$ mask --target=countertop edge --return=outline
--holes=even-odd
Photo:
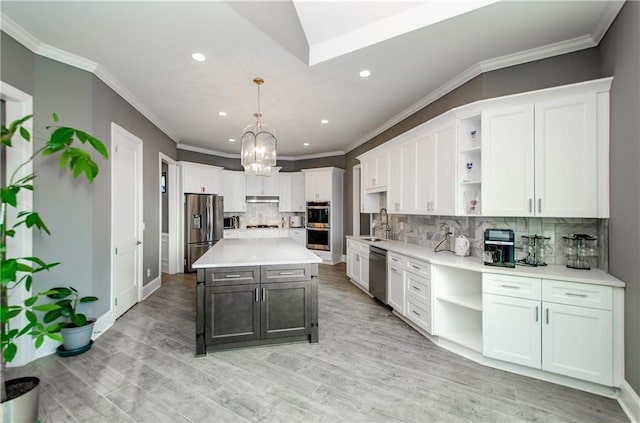
[[[400,241],[387,240],[377,241],[369,241],[357,236],[347,235],[346,238],[358,242],[379,247],[388,251],[431,263],[431,264],[452,267],[484,273],[488,273],[547,279],[555,279],[565,281],[609,286],[619,288],[625,288],[626,283],[599,269],[583,270],[569,269],[561,265],[550,265],[542,267],[522,267],[508,268],[493,266],[486,266],[480,257],[471,256],[465,257],[456,256],[451,253],[445,252],[434,253],[431,248]],[[425,251],[416,251],[420,249]]]

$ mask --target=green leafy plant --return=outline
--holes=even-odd
[[[94,296],[90,296],[80,297],[79,293],[74,287],[57,287],[47,294],[49,298],[59,300],[54,304],[58,307],[46,313],[43,319],[45,323],[50,323],[55,321],[64,316],[70,322],[65,326],[75,326],[79,327],[83,326],[87,323],[87,319],[86,315],[77,312],[77,308],[79,304],[93,302],[99,299]]]
[[[90,184],[98,174],[99,167],[90,155],[92,150],[107,160],[109,154],[104,144],[98,139],[79,129],[57,125],[58,117],[54,112],[53,117],[53,125],[45,127],[50,134],[44,134],[40,137],[44,143],[34,147],[34,151],[28,159],[12,170],[8,170],[6,184],[0,188],[0,335],[2,374],[5,374],[6,364],[14,359],[18,350],[16,339],[27,335],[32,337],[36,348],[40,347],[46,338],[62,341],[59,332],[63,324],[46,320],[48,313],[62,313],[63,306],[59,303],[44,303],[39,299],[51,295],[61,295],[59,290],[48,290],[32,294],[33,275],[56,266],[60,263],[46,263],[43,259],[36,257],[8,257],[7,239],[15,236],[18,230],[34,228],[49,235],[49,229],[36,211],[18,211],[16,222],[8,222],[8,208],[18,208],[20,194],[25,191],[33,191],[36,172],[31,172],[25,176],[21,174],[26,166],[40,156],[59,155],[59,166],[70,170],[74,178],[84,175]],[[29,115],[1,127],[0,147],[6,151],[13,146],[14,135],[20,142],[31,142],[32,138],[29,130],[23,125],[33,117]],[[20,303],[10,303],[10,296],[21,287],[32,296]],[[7,396],[4,383],[0,383],[1,395],[1,402],[7,401]],[[19,317],[24,315],[26,322],[22,327],[16,327]],[[83,145],[77,147],[76,141]]]

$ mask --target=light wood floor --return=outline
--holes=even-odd
[[[54,355],[40,359],[22,368],[11,370],[12,376],[34,374],[41,378],[41,418],[46,422],[241,422],[245,421],[292,422],[378,422],[401,421],[411,422],[456,421],[493,422],[516,421],[563,422],[607,422],[628,421],[618,404],[613,400],[525,377],[481,366],[435,346],[347,281],[343,265],[321,266],[319,296],[320,342],[316,344],[300,343],[211,353],[201,358],[194,358],[195,314],[194,310],[195,286],[193,275],[163,275],[162,288],[117,320],[113,327],[99,337],[90,351],[75,357],[61,358]]]

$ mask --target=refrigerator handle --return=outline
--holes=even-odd
[[[207,205],[207,241],[210,241],[209,242],[213,240],[212,231],[212,216],[213,212],[212,208],[213,202],[208,200]]]

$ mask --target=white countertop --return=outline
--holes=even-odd
[[[252,238],[250,239],[224,239],[218,242],[193,264],[193,268],[204,268],[238,266],[272,265],[277,264],[322,263],[322,259],[300,244],[289,238]]]
[[[603,285],[615,287],[625,287],[625,283],[605,272],[599,269],[585,270],[570,269],[563,265],[550,265],[538,267],[520,266],[513,268],[508,268],[484,265],[483,260],[479,257],[472,256],[466,257],[457,256],[449,252],[443,252],[435,253],[432,248],[400,241],[385,240],[379,241],[367,241],[357,236],[349,236],[345,238],[350,239],[380,248],[434,264],[459,268],[486,273],[503,274],[507,275],[542,278]]]

